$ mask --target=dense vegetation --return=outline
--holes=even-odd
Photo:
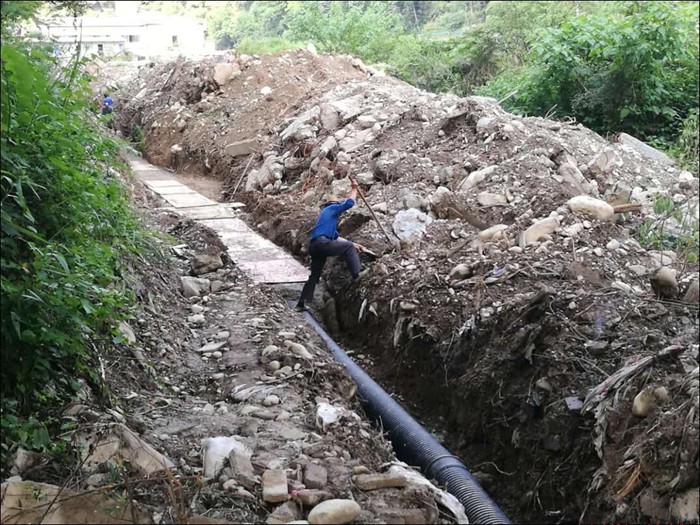
[[[41,3],[2,1],[2,57],[0,115],[2,173],[0,183],[1,218],[0,237],[1,367],[2,458],[13,446],[58,451],[61,445],[50,440],[60,426],[54,410],[88,384],[97,395],[104,395],[98,353],[101,343],[113,341],[115,323],[131,302],[131,294],[123,278],[122,255],[138,251],[139,232],[117,173],[110,167],[117,164],[118,144],[106,134],[89,100],[88,78],[82,72],[81,63],[77,59],[64,68],[41,46],[17,39],[13,30],[17,22],[32,15]],[[78,2],[57,3],[59,8],[74,8]]]

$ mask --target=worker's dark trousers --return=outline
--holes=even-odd
[[[332,240],[325,236],[321,236],[312,240],[309,247],[309,253],[311,256],[311,273],[304,287],[298,304],[303,305],[312,301],[315,288],[321,276],[327,257],[342,255],[353,278],[356,278],[360,271],[361,265],[358,252],[353,243],[346,240]]]

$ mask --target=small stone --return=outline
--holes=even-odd
[[[402,474],[385,473],[383,474],[367,474],[357,475],[354,480],[356,487],[361,490],[367,491],[385,488],[390,488],[403,487],[407,485],[407,480]]]
[[[329,525],[333,524],[338,525],[349,523],[355,520],[360,513],[361,509],[358,503],[352,500],[332,499],[320,503],[312,509],[308,516],[308,520],[311,525]]]
[[[278,346],[273,345],[269,345],[262,350],[262,356],[266,356],[272,353],[276,352],[280,350]]]
[[[367,467],[363,466],[356,466],[353,468],[353,472],[355,475],[368,474],[370,473],[370,471]]]
[[[567,203],[573,213],[580,213],[599,220],[608,220],[612,218],[614,214],[614,210],[612,206],[606,202],[587,195],[579,195],[570,199]]]
[[[193,314],[197,314],[202,313],[205,311],[205,307],[202,306],[198,304],[194,304],[190,306],[190,310],[191,310]]]
[[[198,254],[190,262],[193,275],[200,275],[216,271],[218,269],[224,267],[220,254]]]
[[[593,249],[593,252],[596,256],[601,257],[605,255],[605,251],[601,248],[599,247],[597,247]]]
[[[632,413],[638,417],[646,417],[656,403],[656,397],[651,389],[646,388],[637,394],[633,400]]]
[[[126,321],[121,321],[118,326],[119,330],[127,341],[127,343],[132,344],[136,342],[136,336],[133,330]]]
[[[653,290],[659,297],[669,299],[677,297],[679,290],[678,284],[676,278],[676,271],[668,267],[665,266],[658,269],[651,278],[651,286]]]
[[[453,268],[450,272],[449,276],[451,279],[460,280],[467,278],[473,275],[473,270],[469,265],[465,264],[459,264]]]
[[[280,331],[277,335],[283,339],[288,340],[294,339],[296,337],[296,333],[295,332],[285,331]]]
[[[543,378],[540,378],[535,384],[537,387],[548,392],[552,392],[552,386],[547,379]]]
[[[279,370],[281,367],[280,361],[274,360],[269,363],[268,364],[269,369],[274,372],[275,371]]]
[[[601,340],[590,340],[585,343],[584,347],[585,347],[587,351],[593,355],[598,355],[607,349],[609,345],[607,341]]]
[[[277,421],[285,421],[290,419],[291,415],[290,413],[286,411],[283,411],[279,413],[279,415],[274,419]]]
[[[186,320],[188,324],[195,325],[200,325],[204,323],[205,321],[205,316],[202,314],[194,314],[196,315],[188,316]]]
[[[612,239],[606,244],[606,248],[611,251],[614,251],[621,247],[619,241]]]
[[[289,498],[287,483],[287,476],[285,470],[273,470],[269,469],[264,472],[262,478],[262,484],[263,500],[268,503],[280,503],[288,500]]]
[[[275,376],[287,376],[291,374],[292,373],[292,369],[291,367],[287,365],[288,366],[284,366],[274,373]]]
[[[669,402],[670,398],[669,393],[666,387],[661,386],[654,389],[653,393],[656,398],[660,404],[665,404]]]
[[[280,403],[280,398],[276,395],[269,395],[264,399],[262,403],[263,405],[268,407],[272,406],[277,405]]]
[[[627,293],[633,293],[633,288],[628,284],[621,281],[614,281],[611,285],[612,288],[615,288]]]
[[[312,463],[307,465],[304,476],[304,483],[307,488],[314,489],[322,489],[326,486],[328,479],[328,475],[326,469],[322,466]]]
[[[696,277],[691,283],[685,293],[682,299],[682,302],[688,304],[693,304],[697,305],[700,301],[699,300],[700,292],[699,285],[699,281]]]
[[[307,507],[313,507],[317,505],[323,501],[328,500],[333,498],[333,494],[327,491],[312,489],[305,489],[297,492],[295,497],[303,505]]]
[[[538,241],[544,237],[554,232],[559,226],[559,221],[557,217],[550,217],[545,219],[544,219],[537,222],[525,230],[522,234],[520,240],[520,247],[524,248],[530,244]]]
[[[477,200],[480,205],[486,207],[500,206],[504,206],[508,203],[505,195],[493,193],[486,192],[482,192],[477,195]]]
[[[252,501],[257,499],[252,493],[242,488],[238,488],[235,495],[241,498],[247,499]]]
[[[647,275],[648,271],[646,267],[642,265],[631,265],[629,268],[630,271],[637,276],[642,276]]]
[[[216,359],[218,359],[222,358],[223,354],[223,353],[219,351],[214,351],[211,356]]]
[[[285,340],[284,345],[294,354],[302,358],[307,359],[313,359],[313,355],[308,351],[304,345],[289,340]]]
[[[294,521],[301,517],[300,510],[296,504],[291,501],[287,501],[276,508],[266,521],[269,524],[286,524]]]
[[[227,344],[224,340],[223,342],[220,342],[210,343],[198,349],[197,352],[202,353],[214,352],[217,351]]]
[[[226,481],[223,484],[222,488],[225,490],[229,491],[233,491],[237,490],[238,486],[236,480],[230,479]]]
[[[385,203],[379,203],[372,206],[372,210],[376,212],[386,214],[388,211],[388,207],[387,203],[383,202]]]
[[[210,291],[210,280],[196,277],[183,276],[180,277],[183,291],[183,295],[187,298],[199,296]]]

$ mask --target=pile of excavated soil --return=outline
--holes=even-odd
[[[349,59],[301,52],[262,58],[232,57],[232,78],[208,82],[224,65],[179,63],[159,66],[125,91],[121,131],[130,133],[133,120],[146,132],[146,156],[160,164],[221,178],[228,198],[243,199],[249,206],[249,220],[271,239],[301,256],[323,194],[348,192],[350,173],[358,178],[367,200],[391,238],[389,242],[361,202],[346,215],[339,230],[381,255],[360,283],[351,283],[340,263],[327,265],[328,289],[321,309],[328,326],[386,386],[398,394],[465,462],[514,521],[697,520],[698,474],[698,266],[687,253],[675,253],[672,242],[661,251],[640,243],[640,229],[656,219],[677,237],[697,233],[698,179],[658,154],[645,153],[626,136],[613,144],[577,123],[520,117],[504,112],[493,99],[428,94]],[[654,216],[653,203],[657,194],[669,197],[684,214],[686,230],[677,220]],[[205,101],[186,95],[197,81]],[[320,70],[326,84],[310,80]],[[183,71],[200,71],[196,79]]]

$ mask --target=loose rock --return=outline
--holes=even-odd
[[[309,523],[313,525],[340,525],[352,522],[360,514],[361,508],[354,500],[331,499],[320,503],[312,509],[308,516]]]
[[[365,474],[356,476],[354,482],[358,489],[365,491],[378,490],[376,489],[403,487],[407,485],[407,481],[404,475],[387,473],[385,474]]]
[[[672,299],[677,297],[679,290],[678,284],[676,278],[676,271],[668,267],[664,266],[656,271],[651,278],[651,286],[653,290],[659,297],[667,299]]]
[[[287,483],[287,476],[285,470],[272,470],[268,469],[263,473],[262,480],[263,501],[270,503],[280,503],[288,500],[289,498]]]

